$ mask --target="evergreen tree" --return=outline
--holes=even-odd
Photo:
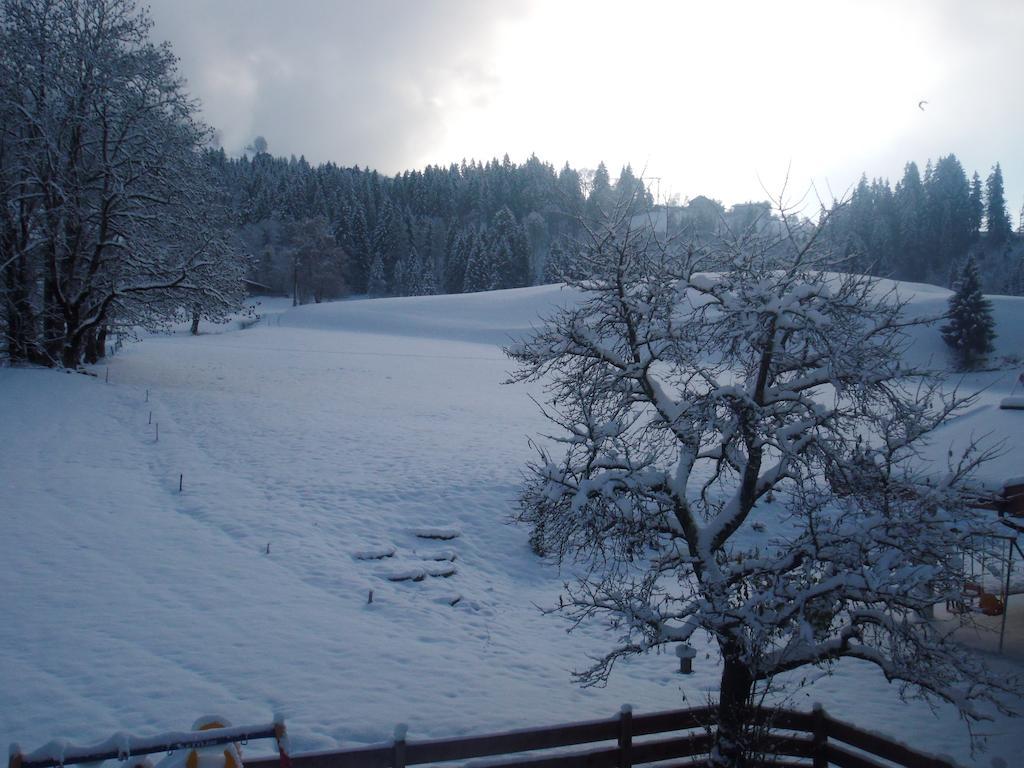
[[[415,253],[409,253],[402,256],[395,262],[391,284],[391,294],[399,296],[404,296],[415,295],[416,291],[415,281],[417,276],[413,260],[417,257]]]
[[[373,250],[362,202],[358,198],[342,209],[341,220],[336,235],[337,240],[344,247],[350,258],[347,278],[356,293],[363,293],[367,291],[369,272],[372,265]]]
[[[380,254],[376,254],[372,263],[369,275],[367,287],[367,293],[372,296],[382,296],[387,294],[387,282],[382,258]]]
[[[417,291],[415,295],[434,295],[438,293],[433,267],[429,258],[423,255],[417,264],[418,270]]]
[[[977,268],[973,258],[968,259],[961,274],[956,291],[950,300],[947,324],[940,329],[944,341],[953,349],[959,369],[972,371],[993,349],[993,340],[995,336],[991,304],[981,291]]]
[[[493,242],[492,238],[484,233],[477,233],[473,238],[467,254],[467,263],[463,288],[464,292],[475,292],[493,290],[500,286],[501,277],[495,255],[491,249]]]
[[[579,173],[567,163],[559,173],[557,183],[556,202],[559,208],[569,215],[578,215],[582,210],[584,201]]]
[[[614,204],[614,192],[610,183],[610,177],[603,160],[598,166],[594,174],[586,205],[588,217],[593,221],[600,221],[607,215],[611,215]]]
[[[450,230],[449,244],[445,263],[444,276],[444,290],[448,293],[462,293],[467,265],[467,257],[469,246],[469,235],[464,231],[457,231],[453,225]]]
[[[526,236],[529,254],[529,271],[525,285],[536,284],[536,279],[540,277],[543,271],[543,266],[551,246],[551,240],[548,226],[543,217],[535,211],[531,211],[522,223],[521,227]]]
[[[544,284],[561,283],[582,277],[575,265],[566,244],[560,241],[552,243],[548,259],[544,267],[543,280]]]
[[[372,239],[374,258],[380,257],[390,294],[400,292],[394,274],[396,264],[410,249],[408,222],[401,212],[397,210],[389,197],[385,197],[381,206]]]
[[[982,183],[979,175],[976,171],[972,177],[970,197],[970,217],[969,221],[972,238],[976,238],[979,234],[984,213],[984,204],[982,188]]]
[[[500,288],[522,287],[529,284],[530,272],[530,251],[528,238],[524,230],[516,221],[514,214],[506,205],[495,214],[490,231],[489,247],[494,255],[495,265],[498,271]]]
[[[631,165],[627,164],[622,169],[614,187],[616,203],[625,207],[629,216],[644,210],[648,207],[647,194],[643,184],[634,174]]]
[[[925,253],[929,256],[924,275],[925,279],[942,280],[945,265],[966,253],[972,239],[970,205],[971,187],[963,167],[954,154],[939,158],[930,175],[926,173],[925,187],[927,204]]]
[[[393,293],[403,296],[413,296],[432,295],[437,293],[432,267],[427,257],[417,247],[412,247],[410,251],[400,257],[395,266],[393,283],[394,287]]]
[[[986,204],[985,208],[987,233],[990,241],[997,244],[1005,242],[1012,232],[1010,221],[1006,206],[1002,173],[999,163],[996,163],[986,182]]]

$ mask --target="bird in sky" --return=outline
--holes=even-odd
[[[921,111],[925,111],[924,105],[928,104],[929,102],[925,100],[922,100],[918,102],[918,106]]]

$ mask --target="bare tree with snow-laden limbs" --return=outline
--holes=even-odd
[[[185,92],[172,51],[150,40],[151,21],[131,0],[1,0],[0,11],[0,268],[7,332],[7,350],[11,359],[73,367],[102,355],[104,334],[111,325],[157,327],[193,314],[219,320],[242,303],[245,265],[225,237],[226,223],[204,149],[212,132],[196,119],[197,105]]]
[[[826,667],[846,657],[868,661],[905,692],[952,703],[969,722],[985,718],[989,705],[1005,710],[1019,684],[991,673],[926,619],[933,604],[962,596],[965,562],[994,523],[979,509],[971,472],[993,453],[979,444],[935,467],[920,453],[930,434],[968,401],[943,391],[937,378],[901,362],[913,320],[896,292],[867,277],[840,273],[820,245],[819,230],[782,211],[775,223],[714,244],[667,244],[622,218],[594,235],[586,253],[592,276],[573,283],[580,301],[550,317],[534,336],[506,350],[518,365],[511,380],[541,382],[552,433],[536,441],[538,456],[529,469],[517,517],[532,527],[531,542],[538,553],[574,569],[562,609],[572,621],[604,620],[617,637],[609,652],[579,675],[584,684],[602,684],[617,660],[706,635],[718,649],[722,670],[711,766],[739,766],[757,749],[750,715],[753,698],[775,677],[806,666]]]

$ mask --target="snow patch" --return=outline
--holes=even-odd
[[[462,531],[457,528],[449,527],[423,527],[417,528],[412,531],[416,537],[425,539],[442,540],[451,540],[460,536]]]
[[[387,546],[357,550],[352,553],[353,558],[357,560],[380,560],[393,557],[397,551],[395,546]]]

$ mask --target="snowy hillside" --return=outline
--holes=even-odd
[[[569,675],[606,644],[600,631],[583,629],[567,637],[560,619],[542,616],[536,607],[556,601],[561,575],[531,556],[526,530],[507,524],[529,449],[525,438],[546,428],[527,387],[501,385],[510,367],[499,346],[529,331],[552,307],[576,299],[572,291],[548,286],[489,293],[340,302],[294,308],[269,300],[257,326],[150,338],[125,348],[93,377],[46,370],[0,370],[0,495],[6,556],[0,575],[0,737],[32,749],[57,736],[85,742],[122,729],[142,734],[185,727],[201,714],[219,711],[236,723],[267,720],[273,711],[284,712],[297,751],[386,740],[398,720],[409,723],[411,740],[612,715],[626,701],[642,712],[703,702],[717,686],[718,668],[700,653],[692,676],[679,676],[675,656],[649,656],[618,667],[606,689],[580,689]],[[833,714],[971,764],[965,730],[950,711],[903,703],[873,668],[846,662],[788,703],[803,709],[820,700]],[[1014,448],[989,469],[990,480],[1023,475],[1024,413],[997,410],[1022,369],[1005,366],[963,378],[965,389],[987,388],[975,408],[945,429],[950,443],[990,431]],[[1024,354],[1024,299],[994,297],[998,357]],[[1000,718],[990,725],[992,751],[975,764],[1024,750],[1022,723]],[[936,329],[916,329],[909,362],[946,365],[946,353]],[[932,286],[899,286],[916,314],[940,314],[950,294]],[[1020,667],[1024,659],[992,658],[993,664]]]

